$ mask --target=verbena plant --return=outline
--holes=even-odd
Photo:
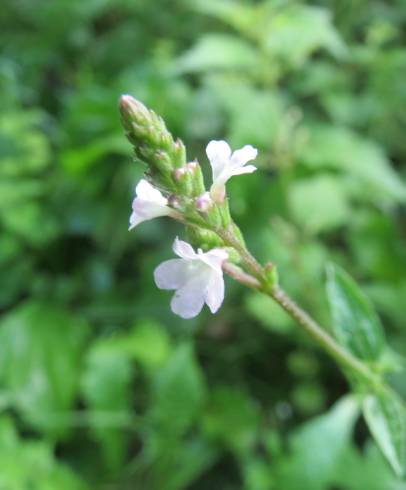
[[[225,184],[231,177],[254,172],[256,167],[247,163],[255,160],[258,151],[249,144],[233,152],[225,141],[211,141],[205,149],[211,166],[213,181],[207,191],[199,161],[188,161],[184,145],[179,139],[175,141],[160,117],[129,95],[123,95],[120,102],[123,125],[129,140],[133,146],[136,158],[147,165],[146,176],[137,185],[130,222],[130,230],[144,221],[165,215],[184,224],[188,242],[175,238],[173,249],[178,258],[163,262],[154,270],[154,278],[158,288],[176,290],[171,302],[171,311],[184,318],[191,318],[199,314],[205,302],[213,314],[219,309],[224,299],[224,272],[242,284],[269,296],[282,307],[311,338],[335,360],[348,378],[350,387],[360,404],[366,422],[379,447],[398,476],[404,476],[406,465],[406,413],[404,403],[385,381],[385,355],[387,348],[383,327],[372,305],[353,279],[341,268],[333,264],[327,266],[327,293],[331,311],[332,323],[331,332],[324,328],[307,312],[298,305],[281,286],[276,264],[269,262],[262,266],[250,252],[242,232],[231,216]]]

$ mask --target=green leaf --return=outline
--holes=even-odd
[[[191,487],[193,482],[206,473],[219,457],[220,452],[218,448],[205,439],[197,437],[183,439],[168,437],[161,437],[157,434],[154,434],[158,436],[155,440],[149,440],[146,445],[145,450],[145,461],[147,464],[147,468],[140,468],[149,475],[149,483],[147,488],[155,489],[176,490],[183,490]]]
[[[370,439],[361,450],[353,444],[348,448],[340,459],[339,466],[337,470],[333,488],[349,490],[406,490],[406,482],[401,482],[394,473],[377,447]]]
[[[301,180],[294,182],[289,188],[288,198],[296,221],[306,230],[310,233],[316,233],[336,228],[346,223],[351,212],[347,196],[339,178],[326,175],[320,175],[314,177]]]
[[[33,173],[41,171],[49,165],[50,155],[50,144],[43,132],[38,129],[39,124],[43,121],[40,113],[35,111],[20,112],[7,113],[0,116],[0,161],[1,159],[0,173],[4,176],[21,176],[27,173]]]
[[[98,424],[98,419],[90,414],[90,424],[96,439],[100,442],[106,460],[111,469],[117,470],[123,462],[127,449],[129,430],[132,422],[131,411],[131,395],[130,386],[133,375],[133,369],[130,359],[117,349],[111,347],[109,342],[98,341],[94,344],[88,354],[82,380],[82,391],[89,408],[97,413],[103,414],[103,424]]]
[[[258,434],[259,424],[259,411],[257,406],[254,402],[247,394],[242,391],[225,387],[218,387],[212,393],[207,410],[203,418],[203,428],[209,437],[219,439],[239,455],[247,452],[253,448]]]
[[[263,20],[263,9],[244,3],[240,3],[235,1],[225,0],[194,0],[189,7],[203,14],[211,16],[220,20],[243,34],[247,34],[257,33],[256,29],[260,21]]]
[[[0,214],[4,225],[7,231],[22,237],[31,245],[38,248],[52,241],[58,234],[60,230],[59,224],[57,218],[50,213],[45,206],[41,206],[39,202],[26,200],[26,202],[22,202],[15,206],[10,206],[5,212]],[[18,187],[16,187],[16,194],[19,193]],[[38,225],[40,222],[41,226]]]
[[[153,371],[158,369],[163,366],[170,356],[171,350],[170,338],[164,327],[158,323],[151,320],[144,320],[137,323],[129,333],[121,338],[116,339],[112,341],[114,346],[133,359],[140,363],[143,368],[149,371]]]
[[[340,457],[350,442],[352,429],[359,411],[358,405],[354,398],[346,397],[335,404],[327,414],[320,416],[304,424],[291,438],[291,452],[281,461],[280,476],[276,487],[285,490],[325,490],[333,480]]]
[[[247,42],[235,36],[224,34],[206,34],[199,39],[196,45],[186,52],[178,61],[178,70],[181,72],[198,72],[212,70],[247,70],[252,71],[258,66],[259,58],[257,50]]]
[[[363,414],[370,430],[377,444],[395,472],[400,477],[404,476],[406,471],[406,415],[405,408],[400,400],[393,394],[388,394],[384,393],[365,397],[363,405]]]
[[[275,12],[270,16],[270,20],[264,33],[264,43],[267,50],[271,55],[276,55],[284,61],[294,65],[302,65],[312,53],[320,49],[325,49],[338,58],[346,56],[346,47],[338,32],[333,25],[330,12],[326,9],[314,6],[300,5],[290,5]]]
[[[232,146],[236,146],[246,142],[259,147],[268,148],[280,133],[286,112],[284,95],[270,89],[266,90],[251,87],[237,79],[231,79],[226,76],[218,76],[210,79],[208,85],[219,105],[229,116],[229,141]]]
[[[183,344],[176,349],[166,365],[155,375],[152,381],[152,420],[159,425],[164,433],[176,434],[180,435],[186,431],[194,421],[202,406],[206,393],[203,375],[196,361],[192,348],[189,344]]]
[[[379,319],[373,307],[368,299],[350,276],[343,270],[336,265],[330,264],[327,269],[327,294],[333,319],[333,330],[336,337],[341,344],[356,356],[367,361],[377,361],[381,355],[385,344],[384,332]]]
[[[28,302],[4,317],[0,324],[0,378],[9,392],[14,407],[33,424],[49,430],[59,430],[53,423],[54,417],[58,417],[58,414],[71,408],[77,392],[81,358],[85,340],[87,335],[87,326],[81,319],[71,315],[65,311],[44,303]]]
[[[111,134],[97,140],[84,146],[80,146],[79,148],[68,148],[61,156],[61,163],[65,168],[68,173],[78,175],[87,171],[91,167],[97,164],[102,158],[112,154],[127,154],[127,148],[122,139],[121,135]]]
[[[0,417],[0,488],[6,490],[26,490],[30,489],[41,490],[83,490],[88,487],[66,466],[57,461],[53,453],[53,448],[44,441],[28,439],[27,437],[21,440],[10,418]]]
[[[317,126],[311,127],[308,143],[304,147],[301,156],[302,161],[310,167],[319,167],[332,168],[349,176],[353,189],[354,194],[359,199],[361,195],[365,200],[374,202],[378,199],[389,203],[406,202],[406,186],[394,170],[383,148],[373,141],[363,138],[356,133],[343,127],[335,126]]]

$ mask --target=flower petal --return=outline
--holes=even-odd
[[[219,175],[224,168],[229,162],[231,154],[231,149],[229,145],[223,140],[218,141],[214,140],[207,145],[206,149],[206,153],[212,167],[213,181],[216,180]]]
[[[187,259],[192,260],[198,257],[197,256],[191,245],[186,242],[181,240],[177,237],[176,237],[174,241],[173,248],[174,253],[180,257],[184,259]]]
[[[143,221],[145,221],[140,217],[133,211],[130,216],[129,222],[129,226],[128,230],[132,230],[132,229]]]
[[[145,201],[149,201],[161,205],[167,205],[168,201],[161,193],[158,189],[154,188],[147,180],[141,179],[139,183],[137,184],[136,189],[136,193],[137,197]]]
[[[216,271],[222,273],[222,263],[228,259],[228,254],[226,250],[218,248],[215,248],[205,253],[199,254],[199,259]]]
[[[158,217],[163,216],[167,216],[171,214],[171,209],[167,206],[146,200],[136,197],[133,201],[132,207],[133,211],[130,217],[130,230],[142,222]]]
[[[234,152],[231,158],[231,163],[233,167],[239,167],[244,165],[248,162],[255,159],[257,156],[258,151],[253,146],[249,145],[245,145],[244,147],[238,150],[234,151]]]
[[[193,268],[193,264],[192,262],[179,259],[171,259],[160,264],[154,271],[154,279],[158,288],[163,289],[177,289],[183,286],[190,280],[190,276],[194,273]]]
[[[248,165],[240,167],[234,169],[232,173],[232,175],[239,175],[249,173],[251,173],[257,170],[257,169],[258,168],[253,165]]]
[[[205,292],[205,301],[209,308],[212,313],[215,313],[220,307],[224,299],[224,281],[223,277],[222,272],[213,271],[210,276],[210,279],[207,285]]]
[[[181,288],[177,290],[171,301],[171,308],[174,313],[186,319],[192,318],[198,315],[202,309],[206,298],[204,297],[205,291],[209,277],[206,273],[199,273],[189,281]]]

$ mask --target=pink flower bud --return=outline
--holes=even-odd
[[[174,173],[175,177],[175,178],[178,182],[183,178],[186,173],[186,171],[185,167],[181,167],[181,168],[176,169]]]
[[[213,200],[212,200],[209,192],[206,192],[200,196],[196,199],[196,206],[198,210],[202,212],[206,212],[210,209],[213,204]]]

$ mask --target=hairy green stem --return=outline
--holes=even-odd
[[[338,344],[333,337],[328,334],[324,328],[320,325],[304,310],[278,285],[274,285],[268,290],[263,291],[273,298],[316,342],[340,364],[344,368],[348,368],[361,379],[377,387],[382,385],[380,378],[370,370],[367,366]]]
[[[264,272],[262,267],[255,258],[239,240],[235,237],[234,233],[227,229],[220,229],[214,231],[221,237],[226,245],[234,248],[239,254],[245,266],[250,273],[257,279],[262,282],[264,278]]]
[[[234,235],[230,230],[215,230],[224,241],[228,245],[236,249],[239,254],[246,269],[252,275],[251,280],[245,272],[238,268],[234,267],[227,262],[224,266],[224,271],[235,279],[248,286],[255,288],[260,291],[269,296],[281,306],[317,343],[321,347],[345,369],[349,369],[353,373],[361,380],[376,388],[387,389],[378,375],[373,372],[366,364],[359,360],[348,351],[339,345],[333,337],[315,320],[303,309],[277,284],[270,284],[267,281],[265,271],[255,258],[239,240]]]

